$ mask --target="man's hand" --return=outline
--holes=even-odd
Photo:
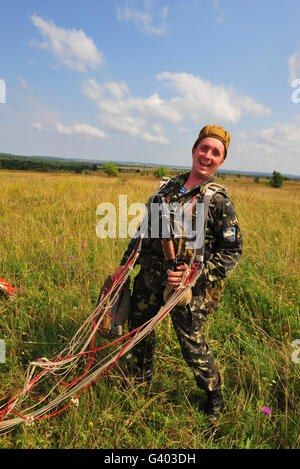
[[[176,267],[176,271],[169,271],[168,274],[168,284],[175,288],[179,286],[183,277],[184,273],[188,267],[187,265],[180,265]]]
[[[112,281],[114,282],[119,277],[121,273],[124,268],[124,267],[120,265],[121,266],[118,266],[114,273],[111,276]]]

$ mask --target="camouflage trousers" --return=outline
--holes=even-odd
[[[191,302],[185,306],[175,306],[170,312],[173,325],[180,344],[183,357],[193,373],[197,384],[200,388],[211,391],[220,389],[221,385],[221,379],[216,365],[214,356],[206,342],[203,332],[203,326],[208,312],[207,303],[203,296],[193,296]],[[133,330],[140,326],[157,314],[160,308],[163,304],[163,291],[166,284],[165,275],[157,271],[145,270],[141,269],[134,282],[131,311],[129,317],[129,329]],[[150,334],[132,349],[132,353],[136,357],[138,366],[142,370],[149,370],[153,369],[153,360],[155,345],[155,329]]]

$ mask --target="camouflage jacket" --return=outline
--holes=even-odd
[[[197,283],[202,288],[219,282],[229,276],[239,262],[242,252],[242,237],[238,220],[233,203],[224,188],[216,193],[211,200],[209,206],[205,236],[204,263],[201,276]],[[198,194],[200,203],[203,198],[203,189],[210,182],[215,182],[214,178],[210,178],[203,183],[187,191],[183,194],[180,194],[180,189],[188,178],[189,173],[185,173],[170,180],[160,191],[169,205],[175,202],[182,204],[192,201]],[[139,256],[138,261],[142,268],[149,270],[156,269],[166,270],[166,267],[160,239],[153,239],[149,238],[143,240],[141,252]],[[188,263],[189,262],[191,253],[185,248],[185,244],[178,240],[174,239],[177,256],[177,260]],[[136,240],[132,239],[120,263],[124,266],[135,244]]]

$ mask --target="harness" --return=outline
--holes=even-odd
[[[129,279],[112,302],[107,294],[111,288],[113,283],[109,276],[105,282],[99,296],[97,306],[107,295],[107,302],[108,310],[98,330],[103,337],[111,338],[123,335],[123,327],[127,320],[130,309],[130,298]],[[204,238],[202,246],[195,250],[187,249],[191,252],[190,259],[190,268],[194,263],[198,263],[200,268],[203,264],[204,259],[205,235],[209,206],[212,197],[219,191],[225,191],[224,187],[211,182],[204,186],[201,190],[192,200],[190,207],[191,213],[199,198],[204,204]],[[183,233],[178,246],[177,253],[174,244],[172,235],[166,239],[160,239],[160,241],[163,251],[167,269],[175,270],[177,265],[177,259],[185,242],[187,246],[188,242],[185,238]],[[148,213],[150,213],[152,203],[155,203],[158,199],[164,202],[163,206],[167,209],[168,194],[164,195],[164,190],[171,179],[163,176],[156,190],[149,198],[147,204]],[[187,296],[183,296],[179,305],[189,303],[191,299],[191,290],[189,290]],[[164,293],[165,303],[173,292],[173,288],[167,286]],[[141,249],[143,239],[142,235],[138,243]],[[162,217],[168,217],[168,213],[163,212]]]
[[[202,245],[195,249],[192,248],[192,242],[187,239],[183,230],[183,232],[178,244],[176,255],[178,258],[185,251],[189,251],[188,256],[192,260],[202,265],[204,261],[205,240],[205,236],[207,224],[209,208],[211,201],[217,192],[221,192],[226,193],[226,187],[225,187],[214,182],[210,182],[200,188],[200,193],[198,193],[193,197],[189,207],[190,214],[192,214],[194,207],[198,202],[203,203],[203,241]],[[159,184],[159,193],[166,203],[168,203],[172,197],[168,197],[168,193],[164,191],[171,179],[164,177]],[[183,194],[178,196],[176,200],[185,199],[188,193]]]

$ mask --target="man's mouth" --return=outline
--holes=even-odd
[[[211,165],[209,163],[202,160],[200,160],[200,165],[203,166],[207,167]]]

